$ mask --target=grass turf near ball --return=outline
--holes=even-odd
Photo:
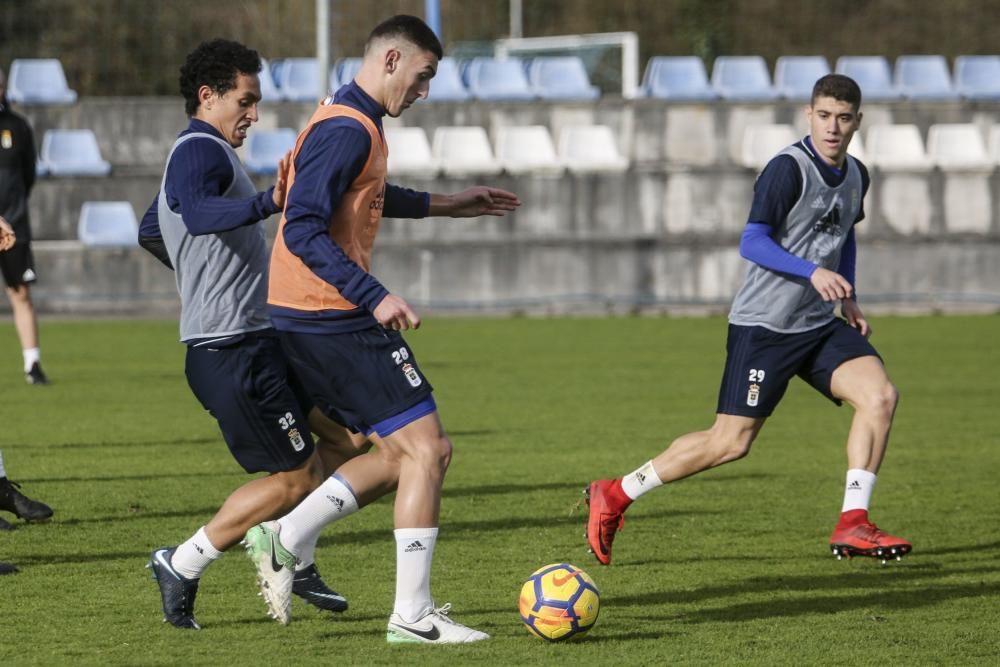
[[[593,580],[582,570],[570,564],[559,563],[545,566],[534,572],[522,586],[519,602],[519,608],[521,619],[532,634],[548,641],[561,641],[580,636],[591,628],[597,620],[600,607],[599,592]]]

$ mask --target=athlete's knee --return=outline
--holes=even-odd
[[[279,474],[286,502],[297,503],[320,485],[325,479],[323,462],[316,452],[302,467],[287,471]]]
[[[878,419],[887,421],[892,419],[899,400],[899,393],[897,388],[888,379],[870,391],[865,396],[862,403],[862,409],[873,415]]]
[[[425,439],[418,443],[413,449],[412,454],[413,458],[417,460],[425,467],[438,469],[443,472],[446,471],[450,463],[453,448],[451,442],[447,436],[441,434],[441,436]]]
[[[31,306],[31,301],[30,288],[26,285],[22,285],[12,288],[7,288],[7,294],[11,302],[14,307],[19,307]]]
[[[754,431],[747,429],[742,429],[734,432],[730,430],[712,429],[707,445],[711,448],[716,465],[735,461],[743,458],[749,454],[755,435]]]

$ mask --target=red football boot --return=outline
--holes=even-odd
[[[831,536],[830,541],[832,552],[839,560],[844,557],[865,556],[880,559],[884,565],[889,559],[899,560],[912,550],[912,544],[905,540],[888,534],[879,529],[876,525],[866,519],[859,522],[847,525],[838,524]]]
[[[624,522],[624,510],[627,504],[615,501],[615,496],[624,493],[615,494],[613,487],[618,480],[598,480],[590,483],[586,493],[589,510],[587,537],[592,552],[601,564],[610,565],[612,545],[618,530],[622,529]]]

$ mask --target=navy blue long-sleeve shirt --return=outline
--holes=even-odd
[[[295,161],[295,180],[286,199],[283,239],[288,249],[319,277],[333,286],[360,309],[345,311],[332,310],[312,312],[271,305],[270,312],[276,328],[307,333],[349,331],[372,326],[376,323],[371,313],[389,292],[384,286],[355,262],[330,238],[328,224],[350,186],[361,173],[371,151],[371,138],[364,126],[354,118],[337,117],[317,122],[303,142]],[[429,214],[430,194],[387,184],[385,188],[383,217],[422,218]],[[370,118],[381,133],[384,108],[352,81],[337,91],[333,101],[360,111]]]
[[[170,210],[181,213],[189,232],[195,236],[222,232],[258,222],[281,210],[273,201],[273,187],[249,199],[237,200],[222,197],[232,184],[235,177],[232,166],[223,147],[210,140],[189,140],[180,145],[174,152],[167,169],[164,191]],[[143,217],[139,230],[140,239],[161,239],[157,212],[159,192]],[[224,140],[218,130],[206,122],[192,118],[187,128],[179,136],[196,132],[209,134]]]

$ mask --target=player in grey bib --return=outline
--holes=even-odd
[[[854,226],[864,219],[863,202],[869,176],[863,164],[847,154],[848,146],[861,121],[861,91],[852,79],[835,73],[817,80],[807,112],[810,134],[772,159],[756,180],[750,214],[740,244],[741,255],[749,261],[745,282],[734,298],[729,317],[726,366],[720,388],[715,421],[709,430],[689,433],[674,440],[667,449],[632,472],[616,479],[592,481],[586,491],[589,503],[587,538],[600,563],[610,565],[613,541],[632,502],[653,489],[746,456],[765,423],[782,398],[791,379],[798,376],[839,406],[844,401],[856,410],[847,440],[848,468],[840,517],[831,535],[828,546],[837,557],[869,556],[883,560],[900,559],[912,550],[909,542],[880,530],[868,517],[870,498],[887,445],[898,396],[876,351],[867,340],[872,331],[857,302],[854,288],[856,251]],[[834,310],[839,301],[842,319]]]
[[[157,204],[159,225],[169,258],[174,268],[177,286],[181,299],[180,337],[183,342],[192,344],[270,328],[271,324],[266,309],[268,252],[261,224],[256,223],[210,234],[192,235],[181,214],[171,209],[164,194],[167,176],[165,168]],[[233,170],[234,177],[231,185],[222,196],[230,199],[245,200],[259,194],[230,144],[211,134],[193,132],[182,136],[176,141],[167,160],[168,167],[175,150],[185,142],[198,139],[216,142],[224,150]]]
[[[174,270],[181,303],[180,339],[187,345],[185,375],[194,394],[216,420],[233,457],[248,473],[267,472],[234,490],[211,520],[178,546],[154,549],[148,565],[159,587],[165,620],[181,629],[200,629],[194,615],[194,604],[201,575],[223,552],[239,543],[251,526],[285,514],[347,458],[357,454],[346,431],[320,414],[289,369],[266,311],[268,253],[261,222],[280,211],[284,202],[288,161],[280,161],[275,187],[259,193],[234,152],[258,118],[260,58],[257,53],[236,42],[221,39],[203,43],[189,55],[181,71],[180,84],[190,122],[171,149],[158,195],[140,225],[140,244]],[[298,563],[289,564],[294,570],[293,592],[320,609],[342,612],[348,602],[326,586],[317,572],[311,552]],[[324,452],[315,447],[310,431],[323,433]]]
[[[826,182],[815,159],[801,147],[793,144],[779,154],[793,158],[800,172],[804,186],[797,202],[774,232],[772,238],[783,249],[820,267],[833,271],[840,267],[841,251],[850,231],[861,210],[863,190],[860,164],[848,154],[845,163],[846,175],[840,184],[832,186]],[[834,302],[824,300],[808,279],[779,272],[750,261],[743,286],[734,298],[729,317],[730,323],[747,326],[762,326],[775,332],[792,333],[810,330],[829,323],[835,316]]]

